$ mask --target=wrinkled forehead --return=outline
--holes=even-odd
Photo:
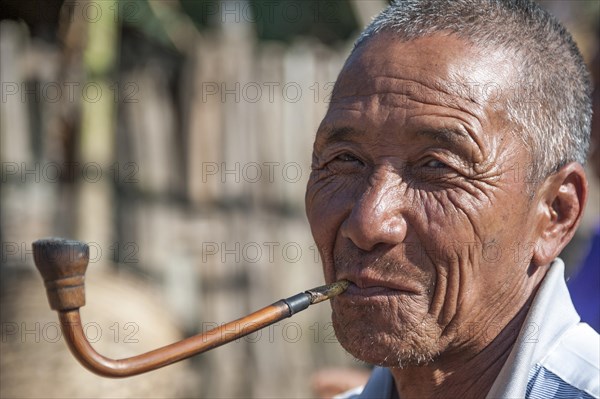
[[[518,95],[521,84],[515,84],[515,66],[510,55],[502,49],[482,48],[453,34],[439,33],[407,41],[396,38],[393,33],[382,32],[362,43],[349,57],[337,80],[332,97],[334,101],[353,96],[383,93],[390,90],[417,93],[426,93],[439,98],[441,102],[448,101],[466,101],[481,105],[491,105],[499,109],[510,96]]]

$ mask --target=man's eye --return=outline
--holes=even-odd
[[[446,164],[436,159],[432,159],[430,160],[424,164],[424,167],[438,169],[444,168],[448,168],[450,167]]]
[[[361,163],[361,161],[357,158],[352,155],[347,153],[344,153],[339,155],[334,159],[336,160],[344,162],[357,162]]]
[[[345,174],[351,174],[358,173],[363,170],[365,163],[355,156],[350,153],[342,153],[331,159],[331,161],[327,165],[329,171],[334,173]]]

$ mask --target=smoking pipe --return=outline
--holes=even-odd
[[[140,355],[117,360],[108,358],[96,352],[88,341],[83,331],[79,308],[85,305],[84,278],[89,259],[89,248],[87,244],[78,241],[59,238],[49,238],[39,240],[33,243],[34,261],[43,278],[50,307],[58,312],[61,328],[69,349],[81,364],[89,370],[102,376],[118,378],[136,375],[157,369],[218,347],[270,325],[299,312],[314,304],[327,300],[345,291],[349,283],[344,280],[309,290],[278,301],[253,313],[201,334],[196,335]]]

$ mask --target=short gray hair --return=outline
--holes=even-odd
[[[508,117],[528,147],[532,162],[528,175],[531,181],[539,181],[558,170],[567,163],[575,161],[584,165],[589,147],[592,109],[591,104],[591,86],[589,74],[582,57],[571,36],[556,18],[530,0],[396,0],[376,17],[363,32],[355,43],[354,50],[380,32],[388,32],[395,35],[403,42],[437,33],[451,33],[485,49],[492,47],[506,50],[514,55],[518,75],[527,79],[527,101],[523,101],[523,97],[513,96],[506,97],[506,109]]]

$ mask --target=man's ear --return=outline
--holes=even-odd
[[[538,237],[532,260],[534,264],[538,266],[547,265],[556,258],[572,238],[580,222],[587,199],[588,193],[588,182],[583,168],[581,164],[574,162],[564,166],[558,171],[547,178],[541,185],[536,196],[537,201]]]

